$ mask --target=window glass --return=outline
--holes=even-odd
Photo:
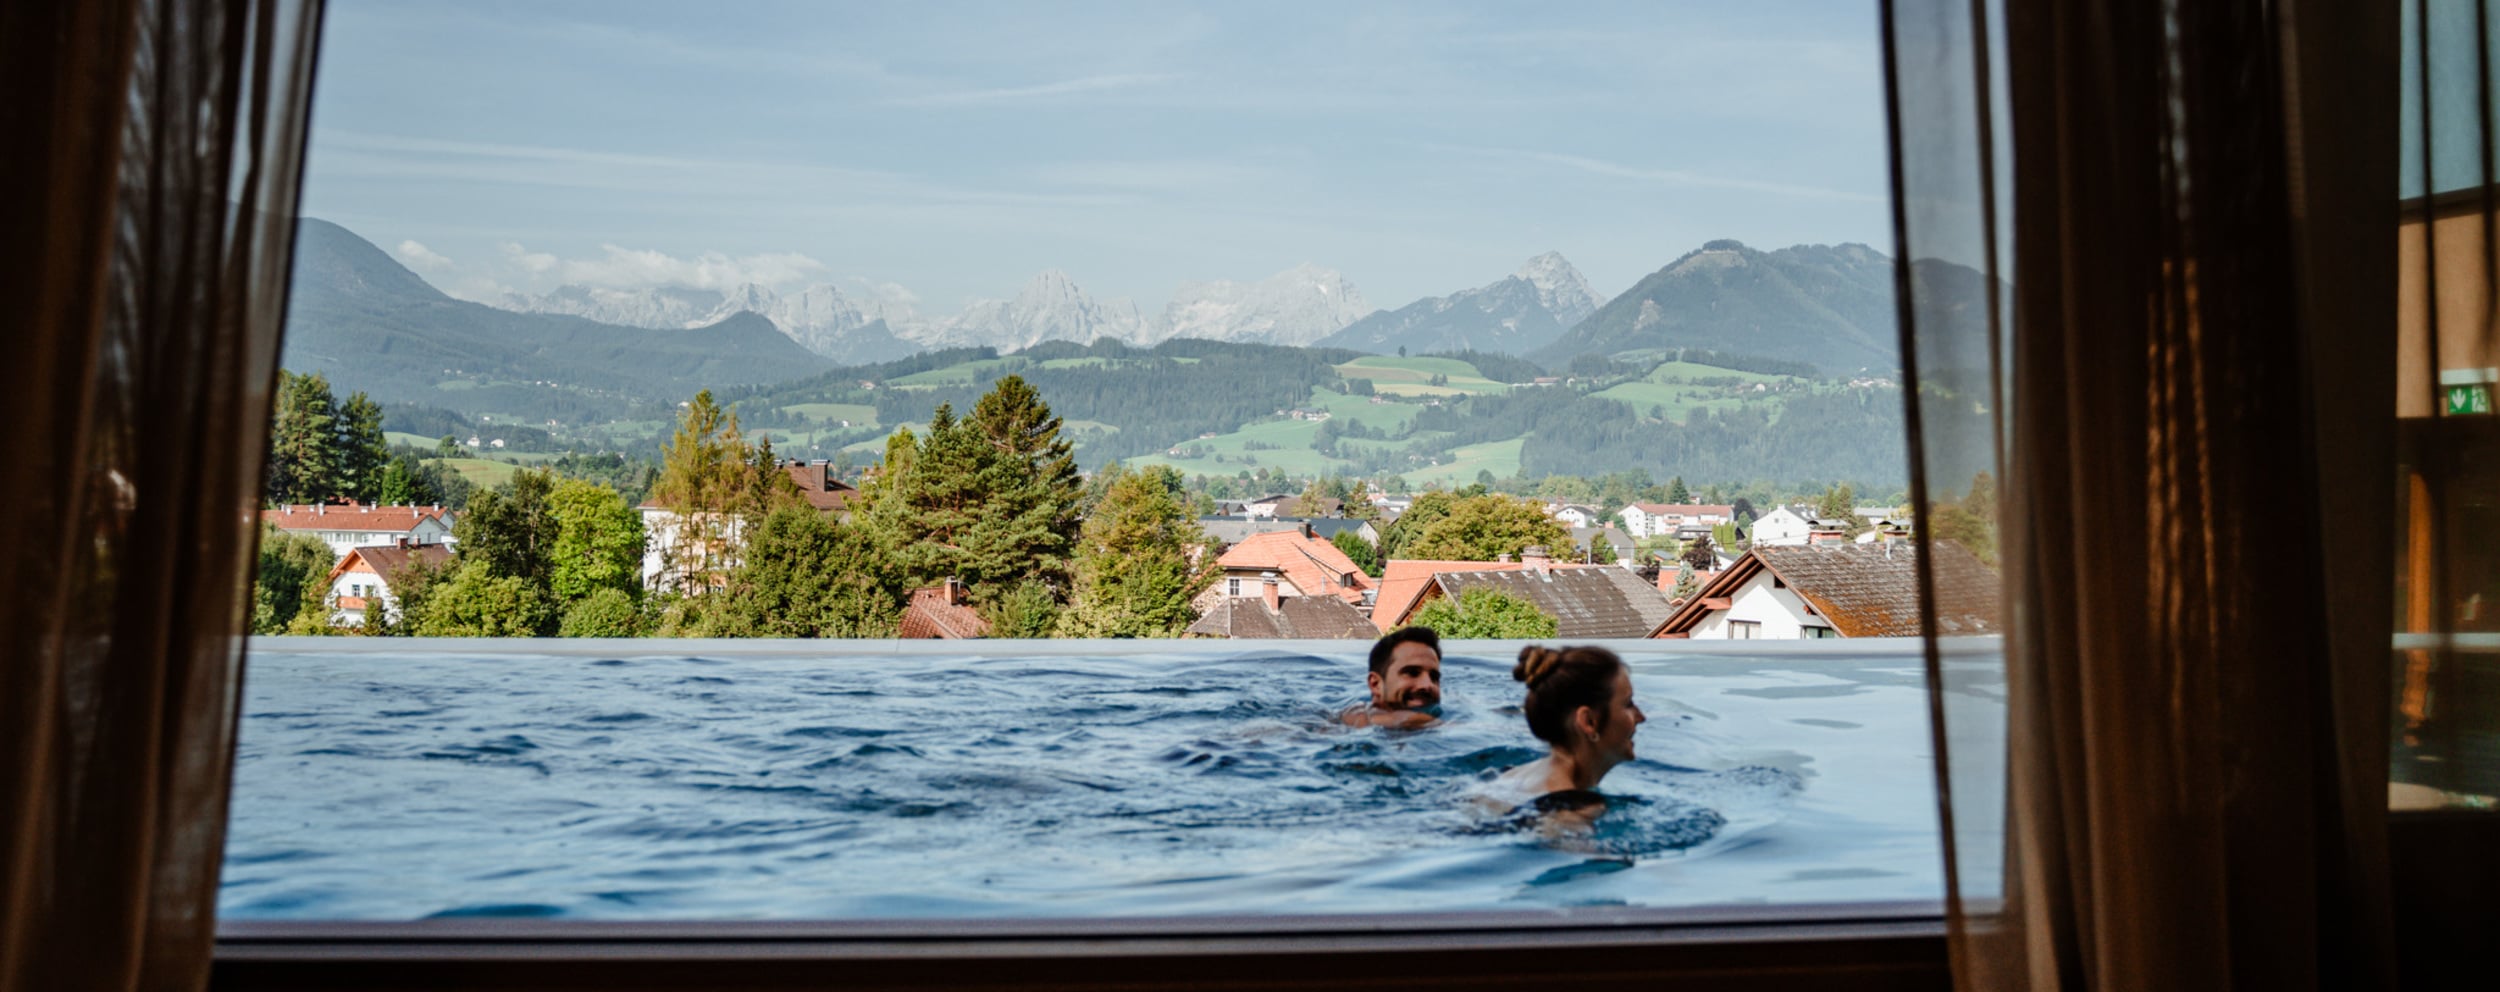
[[[341,0],[329,8],[271,459],[222,914],[232,919],[1033,917],[1589,910],[1858,903],[1927,913],[1942,889],[1921,656],[1907,629],[1875,623],[1916,586],[1912,557],[1889,551],[1909,504],[1876,21],[1859,2],[1680,10],[1633,2],[1546,12],[1495,4],[920,5],[410,4]],[[1532,676],[1572,700],[1549,721],[1513,672],[1524,646],[1594,645],[1620,655],[1647,721],[1571,733],[1573,713],[1616,713],[1613,678]],[[1773,579],[1790,591],[1729,622],[1730,595],[1771,549],[1820,561]],[[1441,632],[1436,669],[1372,644],[1412,625]],[[328,571],[353,550],[376,576],[333,598]],[[1986,307],[1982,278],[1937,279],[1958,309]],[[307,528],[348,511],[367,533]],[[1792,522],[1755,547],[1756,520]]]
[[[2500,280],[2489,239],[2500,194],[2482,151],[2494,132],[2480,117],[2479,82],[2492,54],[2489,41],[2477,52],[2473,4],[2433,3],[2426,23],[2405,6],[2405,199],[2398,233],[2399,311],[2397,408],[2400,474],[2396,528],[2398,636],[2394,660],[2393,802],[2400,808],[2500,809],[2500,593],[2500,419],[2494,416],[2494,391],[2500,380],[2500,332],[2491,309]],[[2430,128],[2420,127],[2425,82],[2430,102]],[[2434,197],[2421,198],[2425,160]]]

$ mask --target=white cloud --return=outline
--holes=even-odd
[[[544,253],[532,253],[516,242],[505,242],[500,247],[507,262],[512,265],[532,275],[542,275],[555,269],[559,263],[555,255]]]
[[[456,267],[454,261],[434,251],[416,240],[403,240],[393,253],[401,263],[420,273],[441,273],[449,271]]]
[[[736,256],[710,251],[686,258],[651,249],[633,249],[606,243],[599,258],[555,260],[552,256],[519,254],[518,259],[548,259],[551,265],[530,270],[536,275],[552,271],[561,283],[620,289],[636,289],[668,286],[726,290],[751,282],[771,287],[786,287],[826,273],[826,265],[808,256],[792,252],[766,253]]]

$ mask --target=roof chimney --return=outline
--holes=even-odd
[[[1280,609],[1280,590],[1278,578],[1273,571],[1263,573],[1262,595],[1265,604],[1270,611],[1276,611]]]
[[[1513,554],[1506,552],[1496,554],[1496,561],[1500,563],[1510,563],[1513,559]]]
[[[965,597],[965,584],[957,577],[948,577],[942,585],[942,601],[948,605],[961,605]]]
[[[1301,523],[1300,528],[1302,536],[1306,539],[1315,539],[1315,531],[1310,521],[1306,519]]]
[[[1552,562],[1545,548],[1540,545],[1531,545],[1521,551],[1521,559],[1527,568],[1540,574],[1550,574]]]

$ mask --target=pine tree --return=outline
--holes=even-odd
[[[1072,637],[1177,637],[1196,617],[1191,600],[1213,579],[1213,573],[1191,563],[1191,548],[1203,549],[1208,541],[1182,502],[1178,474],[1168,468],[1129,473],[1115,462],[1103,471],[1112,478],[1102,501],[1085,520],[1077,542],[1071,606],[1059,616],[1058,633]],[[1202,550],[1198,560],[1212,561]]]
[[[1669,484],[1666,502],[1675,505],[1689,505],[1692,500],[1692,493],[1680,475],[1672,478]]]
[[[383,410],[362,391],[351,395],[339,409],[336,419],[338,471],[336,483],[340,494],[368,504],[380,502],[384,468],[390,461],[388,444],[382,427]]]
[[[725,577],[733,559],[736,511],[748,489],[740,484],[747,474],[746,451],[734,412],[717,405],[709,390],[703,390],[687,406],[670,441],[664,446],[662,472],[653,487],[653,498],[674,515],[661,535],[663,571],[678,592],[690,595],[707,589]]]
[[[265,494],[272,503],[323,503],[339,492],[340,460],[338,415],[327,379],[319,374],[300,375],[282,370],[276,399]]]
[[[801,502],[777,507],[748,532],[742,559],[719,592],[706,598],[692,633],[698,636],[860,638],[892,637],[908,594],[896,571],[886,564],[881,550],[861,529],[835,521]]]

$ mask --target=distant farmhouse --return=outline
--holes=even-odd
[[[393,545],[403,542],[413,545],[450,544],[455,513],[437,506],[371,506],[351,502],[343,505],[313,504],[290,505],[262,511],[262,520],[286,532],[314,536],[330,546],[335,558],[343,559],[357,547]]]
[[[674,588],[682,585],[682,563],[672,568],[667,561],[667,552],[676,545],[681,528],[679,513],[653,499],[647,499],[636,507],[645,528],[645,551],[642,570],[642,583],[646,589]],[[810,462],[793,459],[782,467],[811,507],[826,515],[846,519],[851,504],[859,495],[857,489],[833,476],[829,465],[822,460]],[[724,540],[735,541],[743,521],[733,519],[726,522]]]
[[[1714,578],[1655,630],[1653,637],[1704,639],[1801,639],[1844,637],[1904,637],[1921,635],[1916,549],[1907,543],[1755,546]],[[1947,636],[2000,633],[1996,572],[1958,544],[1938,540],[1933,544],[1939,635]]]

